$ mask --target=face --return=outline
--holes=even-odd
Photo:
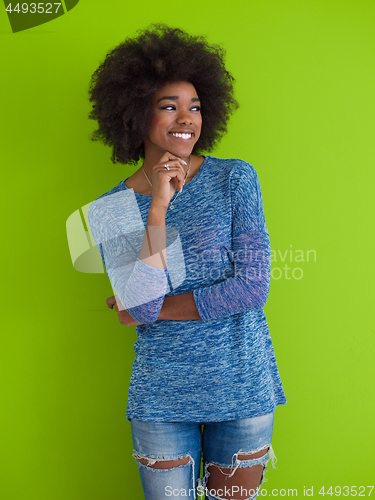
[[[175,83],[168,83],[158,92],[154,96],[152,103],[152,122],[148,134],[144,140],[145,152],[146,157],[154,157],[156,163],[167,150],[177,156],[184,158],[190,155],[195,144],[198,140],[201,132],[202,118],[200,110],[200,101],[194,86],[188,82],[179,82]]]

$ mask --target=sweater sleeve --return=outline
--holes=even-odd
[[[199,313],[203,321],[207,321],[222,318],[249,310],[263,308],[267,302],[270,282],[271,254],[269,237],[265,220],[260,184],[254,168],[246,163],[248,167],[239,180],[234,196],[232,226],[232,241],[234,272],[234,277],[230,277],[219,283],[206,287],[194,290],[194,299]]]
[[[157,320],[163,303],[165,294],[169,292],[167,277],[167,269],[158,269],[144,263],[138,257],[143,241],[144,227],[125,235],[120,229],[109,212],[103,209],[103,203],[99,204],[94,203],[90,205],[88,216],[91,232],[101,255],[107,274],[115,291],[123,306],[136,321],[143,324],[153,323]]]

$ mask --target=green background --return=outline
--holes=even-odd
[[[313,488],[316,498],[321,487],[374,485],[374,328],[371,320],[373,281],[373,187],[375,159],[375,3],[371,0],[203,1],[175,2],[165,1],[82,0],[68,14],[36,28],[13,34],[4,9],[0,15],[1,70],[2,282],[0,453],[0,496],[1,500],[119,499],[143,497],[132,450],[130,426],[125,417],[128,384],[134,352],[135,327],[120,326],[116,314],[105,307],[105,299],[113,293],[106,275],[78,273],[72,266],[64,223],[70,214],[108,190],[136,170],[110,163],[110,149],[88,140],[95,123],[88,120],[89,105],[87,97],[89,78],[110,48],[152,22],[164,22],[196,34],[206,34],[209,42],[222,44],[227,51],[227,66],[236,79],[236,96],[241,106],[229,123],[229,132],[212,156],[244,158],[256,168],[261,182],[267,223],[276,257],[266,312],[288,404],[277,408],[273,445],[278,461],[276,471],[269,467],[267,489],[296,488],[303,497],[303,487]],[[298,262],[293,253],[283,256],[289,250],[302,250],[306,262]],[[298,267],[304,272],[300,280],[291,278],[291,270]],[[317,258],[306,261],[307,250],[314,250]]]

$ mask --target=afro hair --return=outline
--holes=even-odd
[[[198,154],[205,151],[211,151],[222,135],[226,133],[229,116],[239,106],[233,95],[233,78],[224,66],[224,51],[220,46],[208,44],[202,36],[192,36],[179,29],[171,28],[163,24],[155,24],[139,32],[139,37],[127,39],[107,54],[106,58],[92,76],[89,89],[90,102],[93,106],[88,118],[98,121],[98,128],[91,136],[92,140],[101,142],[112,147],[112,161],[124,164],[136,164],[144,155],[143,141],[147,134],[151,123],[151,106],[153,96],[167,83],[183,81],[189,82],[194,86],[201,101],[202,129],[199,139],[193,148],[193,153]]]

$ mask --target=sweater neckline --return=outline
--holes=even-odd
[[[199,177],[201,174],[202,169],[205,167],[210,156],[202,155],[200,155],[204,157],[204,160],[201,166],[195,176],[184,186],[183,191],[183,192],[188,189],[189,189],[190,184],[194,183]],[[128,187],[125,183],[125,181],[130,177],[128,177],[121,181],[121,184],[123,188],[128,190],[132,190],[136,195],[145,197],[150,198],[153,196],[140,193],[135,192],[133,189]]]

